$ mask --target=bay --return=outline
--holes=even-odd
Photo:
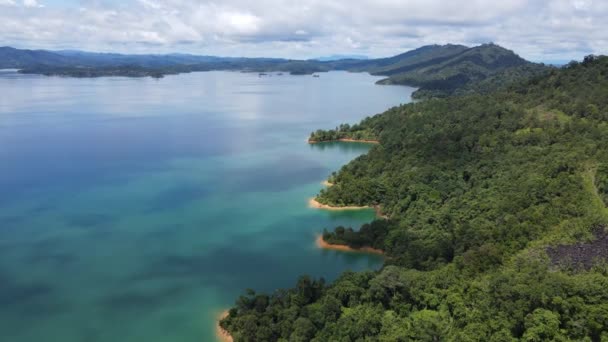
[[[0,198],[0,341],[214,341],[215,317],[248,288],[266,292],[293,285],[303,273],[332,280],[345,270],[378,269],[383,261],[377,256],[318,250],[313,240],[323,229],[341,225],[356,227],[373,219],[374,211],[329,212],[308,208],[307,201],[322,188],[321,183],[330,173],[368,150],[370,145],[354,143],[306,144],[306,139],[311,131],[361,119],[408,101],[414,88],[373,84],[379,78],[364,74],[337,72],[324,73],[319,78],[273,74],[269,77],[237,72],[208,72],[169,76],[159,80],[120,78],[80,79],[23,75],[10,71],[0,73]]]

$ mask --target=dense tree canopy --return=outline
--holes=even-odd
[[[383,75],[387,75],[390,77],[378,82],[382,84],[404,84],[420,87],[412,96],[418,99],[477,93],[485,93],[489,91],[494,91],[505,85],[539,75],[552,69],[544,65],[528,62],[513,52],[509,50],[494,44],[484,44],[476,47],[463,49],[446,49],[449,45],[432,51],[435,56],[444,51],[444,54],[421,62],[412,66],[402,67],[397,65],[390,68],[380,69],[377,73]],[[452,53],[444,57],[446,50]]]
[[[327,241],[359,247],[366,246],[383,249],[387,254],[385,266],[378,272],[345,273],[332,285],[303,276],[293,289],[280,290],[269,296],[251,292],[239,299],[222,325],[239,341],[608,341],[608,267],[604,260],[595,260],[584,267],[555,265],[545,252],[551,246],[590,242],[608,223],[608,58],[588,56],[585,60],[489,94],[474,94],[424,101],[396,107],[353,126],[342,126],[333,131],[318,131],[317,135],[355,137],[357,133],[381,141],[369,153],[352,161],[331,177],[334,185],[319,193],[318,201],[332,205],[379,205],[390,219],[379,219],[356,230],[344,226],[323,233]]]

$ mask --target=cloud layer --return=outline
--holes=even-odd
[[[130,0],[126,1],[74,0],[0,0],[0,44],[20,47],[57,49],[74,48],[96,51],[138,52],[186,52],[202,54],[237,56],[263,56],[303,58],[335,54],[363,54],[376,57],[391,55],[427,44],[458,43],[468,45],[492,42],[505,46],[532,60],[556,60],[579,59],[588,53],[608,54],[608,0],[521,0],[499,1],[474,0],[462,1],[424,0],[307,0],[256,0],[191,1],[181,0]]]

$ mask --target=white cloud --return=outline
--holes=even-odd
[[[158,2],[150,0],[137,0],[145,7],[151,8],[157,10],[161,8],[161,6]]]
[[[571,2],[573,6],[576,10],[586,10],[590,8],[592,1],[590,0],[575,0]]]
[[[44,7],[44,6],[38,3],[37,0],[23,0],[23,5],[26,7]]]
[[[248,13],[230,12],[221,12],[217,14],[217,19],[220,24],[223,28],[225,33],[248,34],[254,34],[259,31],[259,26],[261,21],[260,18]]]
[[[277,0],[200,0],[133,0],[122,2],[105,2],[94,0],[80,0],[80,8],[55,7],[49,2],[43,9],[37,0],[0,0],[0,41],[21,47],[44,48],[78,48],[99,51],[142,52],[185,52],[220,55],[268,56],[304,58],[322,55],[351,53],[384,56],[432,43],[457,43],[471,45],[492,41],[514,50],[527,58],[536,60],[580,58],[587,53],[608,53],[608,1],[592,0],[518,0],[489,2],[485,0],[453,1],[433,0],[379,0],[337,1],[313,0],[296,2]],[[27,9],[37,7],[36,12]]]

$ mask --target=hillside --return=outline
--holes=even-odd
[[[74,63],[72,59],[53,52],[42,50],[22,50],[9,47],[0,47],[0,69],[9,69],[29,67],[34,65],[43,64],[59,66],[65,66]]]
[[[413,68],[436,64],[467,49],[467,46],[447,44],[449,45],[430,45],[421,47],[392,57],[363,60],[346,60],[336,61],[330,64],[332,69],[345,70],[363,72],[369,72],[376,75],[389,75],[401,71],[405,71]]]
[[[381,272],[345,273],[332,285],[303,276],[293,289],[280,290],[271,295],[250,293],[239,298],[222,325],[238,341],[599,341],[608,340],[608,271],[605,260],[595,258],[606,253],[579,253],[568,259],[568,253],[606,247],[605,230],[608,223],[608,103],[608,57],[587,57],[584,61],[508,87],[500,92],[434,99],[396,107],[353,126],[343,125],[336,131],[320,131],[315,134],[351,136],[361,134],[381,140],[369,153],[350,162],[330,178],[334,185],[320,192],[317,201],[334,206],[357,205],[379,205],[389,217],[357,229],[341,228],[323,233],[326,241],[358,247],[366,246],[384,250],[388,257]],[[514,59],[506,64],[521,63]]]
[[[528,62],[511,51],[494,44],[485,44],[477,47],[461,49],[462,47],[450,49],[452,53],[437,59],[426,60],[422,63],[412,64],[405,67],[398,65],[393,65],[380,69],[371,70],[376,74],[390,76],[378,83],[385,84],[405,84],[422,88],[415,96],[419,98],[424,97],[443,96],[452,95],[459,89],[471,84],[475,84],[500,73],[500,79],[511,82],[520,81],[519,77],[508,78],[510,70],[518,69],[518,75],[527,77],[547,69],[544,65]]]
[[[141,68],[158,68],[181,65],[192,65],[216,63],[231,61],[232,62],[240,62],[245,59],[235,58],[229,58],[209,56],[202,56],[183,54],[168,54],[164,55],[144,54],[133,55],[113,53],[97,53],[73,50],[50,51],[44,50],[37,50],[17,49],[9,47],[0,47],[0,68],[32,68],[44,66],[47,67],[64,67],[68,68],[85,67],[94,68],[133,66]],[[278,61],[284,61],[277,59],[258,59],[260,62],[265,60]]]
[[[311,73],[318,71],[327,71],[327,68],[320,68],[321,62],[296,61],[274,58],[246,58],[201,56],[185,54],[147,55],[130,55],[111,53],[95,53],[80,51],[55,51],[14,49],[10,47],[0,47],[0,68],[21,68],[23,73],[80,77],[120,76],[135,77],[146,76],[159,77],[170,74],[198,71],[221,70],[265,71],[272,70],[290,71]]]
[[[469,49],[468,47],[461,45],[446,44],[448,45],[431,45],[422,47],[393,57],[376,60],[374,64],[367,67],[367,71],[373,74],[389,76],[404,73],[413,70],[439,64]]]

